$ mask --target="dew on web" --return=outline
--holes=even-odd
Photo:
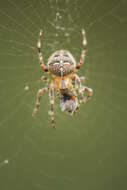
[[[29,90],[29,86],[27,85],[24,87],[25,91],[28,91]]]
[[[0,162],[0,169],[6,165],[9,164],[9,160],[8,159],[4,159],[6,160]]]

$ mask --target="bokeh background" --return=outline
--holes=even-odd
[[[0,190],[7,190],[72,190],[82,189],[89,190],[123,190],[127,189],[127,104],[127,96],[127,0],[37,0],[1,0],[0,3]],[[94,95],[92,100],[87,104],[82,106],[78,113],[72,117],[60,112],[59,101],[56,97],[55,104],[56,130],[52,129],[50,119],[48,115],[49,105],[49,100],[48,95],[44,95],[41,102],[41,107],[39,112],[34,119],[31,117],[35,102],[37,90],[45,85],[39,80],[43,74],[40,69],[38,61],[36,46],[38,34],[42,27],[44,34],[42,48],[45,64],[51,53],[58,49],[66,49],[71,51],[78,62],[80,55],[82,44],[81,28],[85,28],[88,42],[86,61],[84,66],[79,72],[80,76],[84,75],[86,78],[86,85],[90,87],[94,90]]]

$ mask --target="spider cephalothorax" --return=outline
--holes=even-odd
[[[49,57],[48,64],[49,71],[55,75],[63,77],[61,76],[65,76],[73,72],[76,66],[76,62],[74,58],[70,52],[66,50],[58,50]]]
[[[82,85],[83,80],[84,81],[85,77],[80,77],[76,74],[76,70],[79,70],[83,64],[85,59],[87,41],[86,40],[85,30],[83,29],[82,31],[83,39],[82,43],[83,47],[81,54],[80,60],[78,64],[76,64],[76,62],[73,56],[69,51],[65,50],[59,50],[55,52],[49,57],[48,61],[47,66],[45,65],[43,61],[43,57],[41,51],[41,46],[42,30],[39,34],[39,38],[37,44],[38,53],[39,57],[40,65],[43,71],[47,73],[48,77],[44,76],[41,79],[47,83],[46,87],[43,88],[38,90],[37,96],[37,100],[34,111],[33,110],[33,115],[37,112],[40,106],[40,99],[43,93],[48,92],[49,92],[50,104],[50,113],[52,121],[52,125],[53,129],[55,127],[54,116],[54,92],[56,91],[60,100],[60,105],[61,111],[64,111],[72,115],[76,112],[79,107],[81,103],[85,103],[90,99],[93,94],[93,93],[92,89]],[[49,77],[48,79],[49,73],[51,77]],[[85,96],[84,95],[85,92],[87,92]]]

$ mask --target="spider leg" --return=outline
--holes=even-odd
[[[50,112],[49,113],[51,116],[52,128],[55,128],[55,124],[54,113],[54,88],[52,84],[51,84],[49,88],[49,92],[50,104]]]
[[[78,75],[75,75],[75,89],[78,90],[80,98],[79,104],[80,103],[82,103],[81,99],[82,101],[84,98],[84,94],[82,86],[82,79],[84,80],[84,78],[80,78]]]
[[[38,54],[40,65],[43,71],[46,72],[48,71],[48,69],[46,65],[44,64],[43,59],[43,58],[41,50],[41,45],[42,35],[42,31],[40,31],[38,40],[37,45]]]
[[[42,94],[43,94],[48,91],[48,88],[46,87],[43,88],[38,90],[37,94],[37,98],[34,110],[33,111],[32,116],[34,116],[38,111],[40,107],[40,102]]]
[[[93,94],[93,90],[92,89],[85,86],[84,88],[83,86],[81,90],[80,88],[80,96],[81,94],[80,99],[80,105],[81,103],[85,103],[89,100],[90,100]],[[86,91],[87,93],[87,94],[85,97],[84,94]]]
[[[84,83],[86,79],[85,76],[81,76],[80,78],[77,74],[73,74],[75,75],[72,75],[72,82],[74,82],[75,86],[76,87],[80,87],[82,83]]]
[[[79,90],[82,89],[82,81],[84,81],[84,77],[79,77],[76,73],[74,76],[73,74],[73,79],[75,83],[75,90]]]
[[[81,83],[84,83],[86,79],[84,76],[81,76],[80,79]]]
[[[82,29],[82,35],[83,39],[82,42],[82,46],[83,46],[80,58],[80,62],[77,64],[76,69],[80,69],[83,64],[84,64],[86,53],[86,49],[87,43],[85,31],[86,30]]]
[[[75,90],[78,90],[80,98],[79,103],[82,104],[80,103],[85,103],[91,98],[93,94],[93,90],[92,89],[85,86],[82,86],[82,82],[84,82],[85,78],[86,77],[80,77],[76,74],[74,75],[73,76],[73,80],[75,80]],[[87,93],[87,94],[85,97],[84,94],[86,91]]]
[[[42,76],[41,79],[41,81],[46,83],[47,85],[49,83],[49,79],[45,76]]]

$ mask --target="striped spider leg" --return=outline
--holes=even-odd
[[[33,111],[32,116],[34,116],[38,111],[40,107],[40,103],[41,97],[44,93],[48,92],[48,88],[46,87],[43,88],[38,90],[37,94],[37,98],[34,110]]]
[[[50,84],[50,86],[48,85],[49,81],[49,80],[46,76],[42,76],[41,79],[41,81],[46,82],[47,86],[48,86],[50,87],[45,87],[41,89],[38,90],[37,94],[37,98],[34,110],[33,111],[32,117],[33,116],[38,112],[38,111],[40,107],[40,104],[41,96],[45,93],[49,91],[50,103],[51,110],[50,113],[52,121],[52,125],[53,129],[55,127],[54,122],[54,90],[52,86],[54,86]],[[38,40],[37,45],[38,54],[40,65],[43,71],[46,72],[48,71],[48,69],[46,65],[44,64],[43,59],[42,53],[41,50],[41,45],[42,35],[42,31],[40,31]]]
[[[82,81],[83,83],[85,79],[85,77],[79,77],[76,73],[75,76],[75,89],[78,90],[80,96],[79,103],[82,104],[80,103],[85,103],[91,98],[93,94],[93,90],[92,89],[82,85]],[[86,97],[85,92],[87,92],[87,96]]]
[[[80,91],[80,104],[82,103],[86,103],[89,99],[90,100],[93,95],[93,90],[90,88],[85,86],[84,85]],[[87,95],[84,94],[87,93]],[[85,95],[85,96],[84,97],[84,95]]]
[[[52,84],[51,83],[48,89],[48,87],[44,87],[44,88],[38,90],[37,94],[37,98],[34,110],[33,111],[32,116],[34,116],[38,111],[40,107],[40,103],[41,97],[44,93],[49,92],[50,104],[50,110],[49,115],[51,115],[52,127],[53,128],[55,128],[54,117],[54,89]]]
[[[86,54],[86,49],[87,43],[85,31],[86,30],[82,29],[82,38],[83,36],[82,44],[83,48],[81,52],[80,60],[76,67],[76,69],[78,69],[79,70],[84,63]]]
[[[40,64],[40,66],[44,72],[47,72],[48,70],[47,66],[44,64],[43,58],[41,50],[41,46],[42,34],[42,29],[39,34],[39,36],[37,44],[38,55]]]
[[[80,77],[77,75],[75,75],[75,85],[78,86],[78,90],[80,97],[79,103],[82,104],[80,103],[85,103],[91,98],[93,94],[93,90],[92,89],[85,86],[82,86],[82,82],[86,81],[85,80],[85,77]],[[83,48],[81,53],[80,60],[76,67],[76,69],[80,70],[79,69],[81,68],[85,61],[86,51],[87,42],[86,37],[85,31],[86,30],[82,29],[82,35],[83,39],[82,42]],[[87,92],[87,96],[84,96],[84,93]]]
[[[55,128],[55,124],[54,113],[54,85],[52,82],[49,87],[49,91],[50,105],[50,110],[49,115],[51,115],[51,118],[52,128]]]

